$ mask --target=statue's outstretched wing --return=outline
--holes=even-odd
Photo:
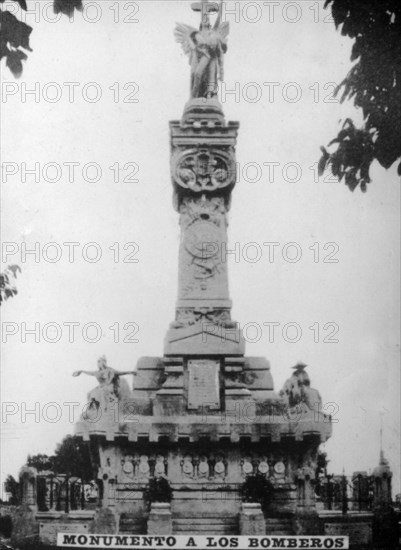
[[[176,39],[182,46],[184,53],[190,56],[190,59],[195,46],[191,36],[198,31],[191,26],[181,23],[177,23],[174,31],[174,35]]]
[[[230,30],[230,25],[227,21],[222,23],[217,27],[216,31],[220,36],[221,39],[224,44],[227,44],[227,38],[229,34]]]

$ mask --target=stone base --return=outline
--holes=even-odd
[[[39,527],[38,523],[35,519],[35,512],[27,505],[21,505],[16,511],[12,518],[13,526],[11,537],[11,544],[14,548],[18,548],[21,545],[29,543],[33,544],[35,540],[38,540],[39,532]]]
[[[374,510],[374,516],[372,526],[373,543],[380,545],[389,549],[393,549],[399,548],[400,534],[399,514],[391,508]]]
[[[224,115],[222,106],[218,100],[212,98],[208,99],[204,98],[194,98],[186,103],[182,119],[183,122],[188,124],[200,120],[211,120],[220,122],[222,125],[224,122]]]
[[[90,531],[97,534],[113,534],[117,532],[117,526],[116,517],[112,510],[104,507],[97,510]]]
[[[255,535],[266,535],[266,530],[265,519],[259,503],[243,503],[240,515],[240,535],[248,535],[246,536]]]
[[[306,535],[324,535],[324,528],[320,519],[316,511],[310,510],[311,511],[298,512],[295,516],[293,522],[293,529],[296,535],[301,536]]]
[[[151,506],[151,510],[149,515],[147,531],[147,535],[167,535],[172,534],[173,529],[172,525],[172,521],[171,506],[169,503],[153,503]]]

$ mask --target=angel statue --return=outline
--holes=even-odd
[[[195,11],[202,11],[202,18],[199,31],[193,27],[185,24],[177,23],[174,33],[177,42],[181,43],[185,54],[189,55],[189,60],[191,67],[191,99],[196,98],[214,98],[217,94],[218,86],[218,82],[224,80],[224,55],[227,51],[227,37],[229,33],[229,23],[225,22],[221,23],[222,3],[223,0],[220,0],[220,7],[215,3],[210,4],[204,0],[201,6],[197,4],[192,5]],[[209,13],[216,11],[217,10],[219,14],[212,29],[210,22]]]

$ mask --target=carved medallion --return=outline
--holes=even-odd
[[[203,477],[208,477],[209,475],[209,465],[206,458],[202,458],[199,464],[199,468],[198,466],[200,476]]]
[[[206,260],[216,256],[219,253],[220,249],[219,245],[221,240],[221,234],[214,224],[207,221],[201,221],[195,223],[188,228],[185,234],[185,246],[188,252],[193,256],[202,260]]]
[[[133,473],[134,468],[132,462],[129,461],[126,456],[126,458],[122,468],[124,473],[127,475],[132,475]]]
[[[281,475],[285,473],[285,465],[281,460],[274,465],[274,469],[275,473]]]
[[[234,156],[232,151],[216,150],[204,148],[202,149],[192,149],[181,151],[177,151],[172,158],[172,177],[175,184],[184,189],[187,189],[197,193],[208,191],[212,192],[229,186],[235,184],[236,178],[236,165]]]
[[[269,471],[269,466],[267,462],[263,461],[259,463],[258,468],[259,472],[263,474],[267,474]]]
[[[182,464],[182,469],[184,474],[189,477],[192,477],[194,473],[194,467],[192,462],[192,458],[188,456],[186,456],[183,461]]]
[[[225,466],[222,460],[216,462],[214,469],[216,475],[221,477],[222,476],[225,474]]]
[[[150,467],[148,463],[148,457],[144,455],[140,457],[139,468],[138,466],[139,472],[142,476],[146,476],[149,475],[150,469]]]
[[[155,475],[161,476],[165,474],[165,464],[164,457],[162,456],[158,456],[156,460],[155,469]]]
[[[242,467],[244,474],[249,475],[253,473],[253,466],[251,462],[249,460],[245,459],[243,463]]]

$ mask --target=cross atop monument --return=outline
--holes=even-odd
[[[191,4],[192,10],[196,12],[201,12],[201,26],[209,26],[210,24],[209,14],[214,13],[218,13],[220,10],[219,4],[216,2],[211,2],[208,0],[201,0],[201,2],[195,2]]]

